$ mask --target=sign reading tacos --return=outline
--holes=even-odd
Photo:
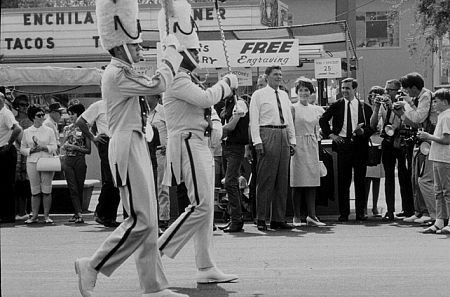
[[[226,42],[228,52],[230,60],[231,67],[264,67],[276,65],[285,66],[297,66],[299,63],[299,55],[298,40],[294,39],[272,39],[268,40],[230,40]],[[206,68],[223,68],[227,67],[223,46],[221,41],[201,41],[199,58],[201,67]],[[158,61],[160,56],[160,51],[158,51]]]

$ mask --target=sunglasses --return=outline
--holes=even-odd
[[[42,118],[46,115],[43,113],[38,113],[34,116],[37,118]]]
[[[387,92],[392,91],[398,92],[397,91],[399,90],[397,89],[387,88],[386,91],[389,91]]]
[[[27,107],[30,105],[26,103],[19,103],[18,105],[21,107]]]

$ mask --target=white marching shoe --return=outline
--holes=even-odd
[[[307,223],[307,225],[311,225],[310,224],[314,226],[326,226],[326,224],[322,222],[321,223],[317,217],[311,218],[313,217],[308,216],[306,219]]]
[[[221,283],[230,282],[238,279],[238,276],[233,274],[226,274],[221,271],[216,267],[212,267],[206,270],[198,270],[197,272],[196,279],[197,283],[201,284],[214,283]]]
[[[184,294],[177,293],[172,291],[168,289],[165,289],[158,292],[152,293],[147,293],[142,295],[142,297],[189,297],[188,295]]]
[[[80,292],[83,297],[93,297],[93,292],[97,278],[98,272],[89,265],[90,259],[88,258],[80,258],[75,261],[75,270],[78,277],[78,283]]]

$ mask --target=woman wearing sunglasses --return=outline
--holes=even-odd
[[[27,157],[27,172],[30,182],[32,198],[31,201],[33,216],[24,222],[28,224],[38,223],[38,217],[41,201],[41,193],[43,201],[45,223],[53,224],[53,220],[49,216],[52,200],[51,196],[52,186],[52,181],[54,172],[41,171],[37,171],[37,161],[42,157],[50,157],[55,152],[57,148],[55,136],[51,129],[43,125],[45,114],[43,109],[38,106],[30,106],[26,112],[33,125],[24,131],[21,143],[21,153]]]

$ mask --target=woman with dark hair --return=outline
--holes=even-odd
[[[384,178],[384,169],[381,163],[375,166],[368,166],[367,169],[365,181],[366,199],[366,206],[369,198],[371,183],[372,185],[372,213],[374,217],[382,217],[378,209],[378,202],[380,185],[380,181],[383,176]],[[385,93],[385,89],[380,86],[373,86],[370,90],[368,96],[368,101],[371,106],[374,106],[376,100],[380,100],[380,96],[383,96]],[[381,144],[382,140],[379,132],[382,128],[382,111],[379,114],[376,130],[376,134],[372,135],[371,138],[372,143],[375,145]],[[384,104],[379,108],[385,109]],[[367,207],[365,207],[365,212],[367,212]]]
[[[40,158],[45,157],[50,157],[56,152],[57,146],[55,136],[51,129],[43,125],[45,114],[43,109],[38,106],[30,106],[27,111],[28,118],[33,122],[32,126],[24,130],[21,142],[21,153],[27,157],[26,169],[30,183],[32,197],[31,201],[32,211],[32,217],[24,222],[27,224],[37,223],[42,192],[45,223],[53,223],[53,221],[49,216],[52,200],[51,194],[52,188],[52,183],[54,172],[46,171],[37,171],[37,163]]]
[[[318,139],[319,119],[322,113],[316,106],[309,104],[309,99],[315,91],[312,81],[304,77],[299,77],[295,83],[295,89],[299,99],[297,103],[293,104],[292,110],[297,144],[295,148],[295,153],[292,157],[290,167],[290,185],[293,189],[292,200],[294,212],[293,225],[297,227],[302,225],[300,217],[300,210],[302,198],[306,201],[308,215],[305,222],[314,226],[326,226],[316,217],[315,206],[316,188],[320,186],[320,176],[319,153]]]
[[[74,210],[74,215],[68,222],[80,223],[84,223],[82,216],[83,192],[87,169],[85,158],[85,154],[90,154],[91,150],[91,143],[88,137],[81,131],[79,127],[74,124],[78,117],[86,110],[82,104],[75,104],[68,107],[67,111],[70,118],[71,124],[64,128],[63,133],[62,149],[64,153],[63,162],[63,168]]]

